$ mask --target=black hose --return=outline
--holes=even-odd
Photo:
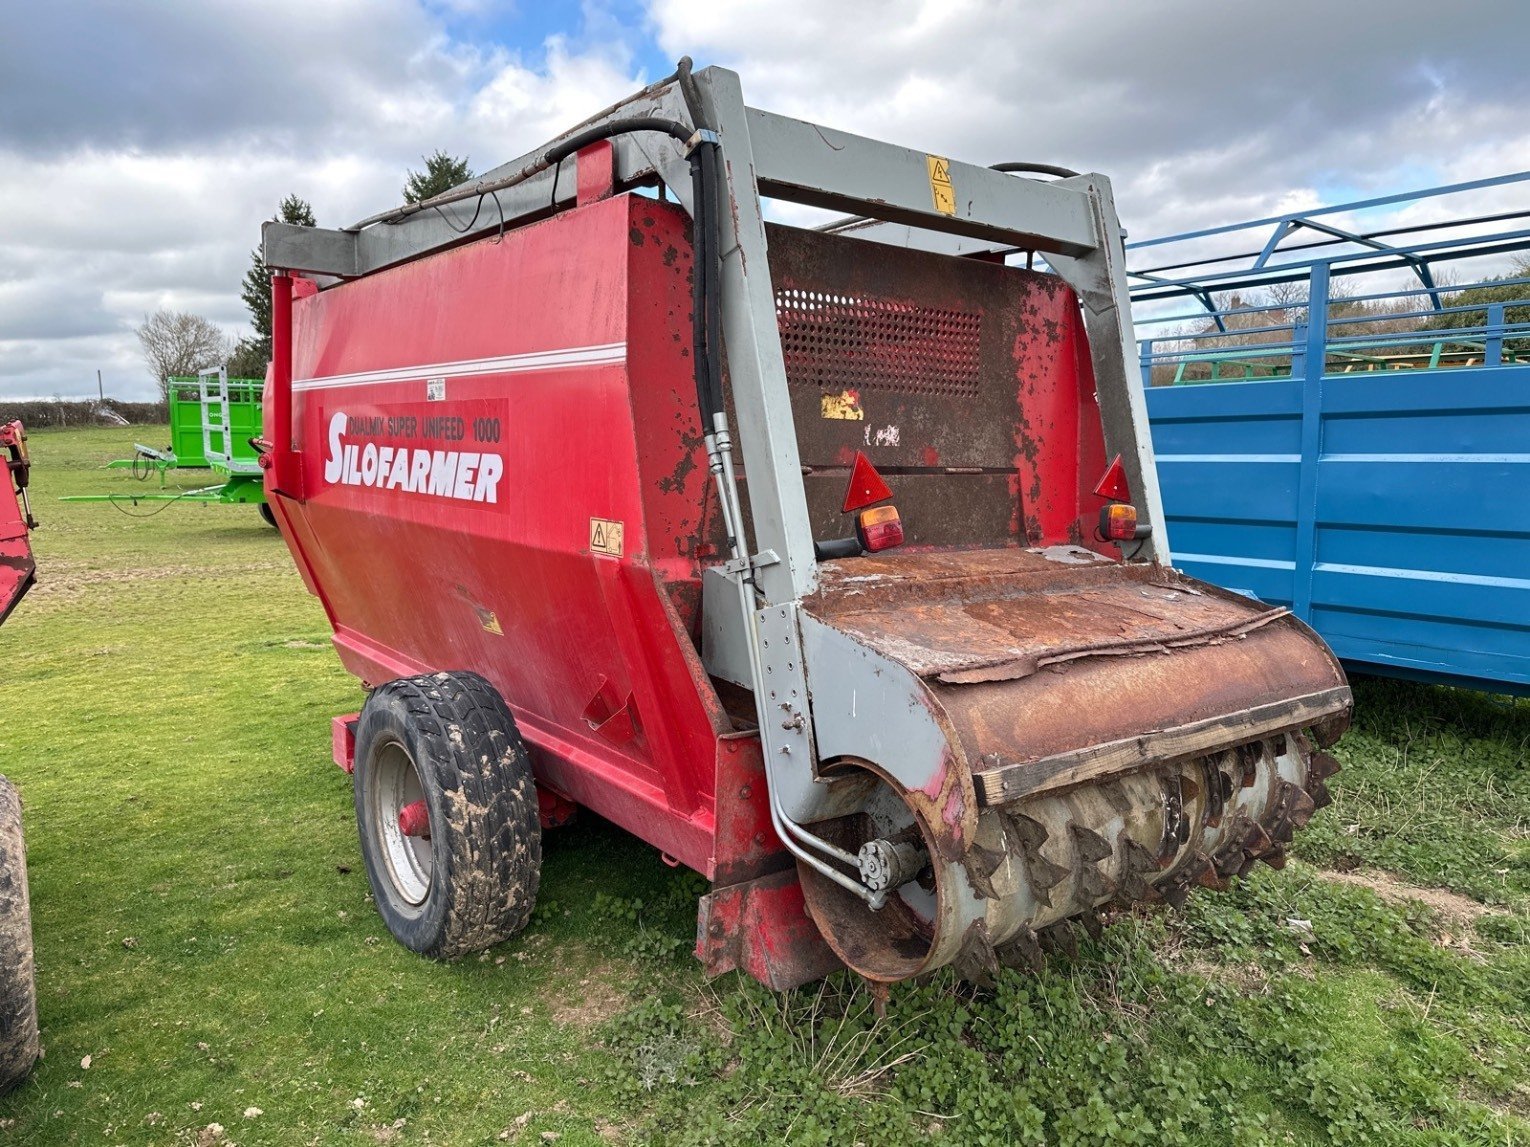
[[[696,250],[696,262],[702,273],[702,289],[699,293],[704,314],[696,326],[704,343],[704,380],[698,375],[698,399],[701,404],[704,431],[708,429],[713,416],[724,409],[722,378],[722,344],[720,312],[721,247],[721,222],[713,220],[712,214],[719,209],[718,195],[724,185],[719,146],[700,149],[706,199],[705,207],[696,198],[697,210],[704,210],[707,221],[705,250]],[[692,72],[692,59],[684,55],[677,63],[676,78],[691,119],[699,130],[717,131],[708,115]]]
[[[702,139],[697,142],[688,155],[692,180],[693,216],[692,239],[694,265],[692,277],[693,334],[693,364],[697,397],[704,433],[711,433],[713,416],[723,409],[720,349],[720,237],[717,232],[717,190],[720,173],[715,139]],[[688,107],[696,123],[695,129],[664,117],[635,117],[597,125],[563,140],[543,154],[543,163],[556,169],[562,160],[595,142],[635,132],[650,131],[665,134],[685,144],[705,125],[688,58],[682,58],[677,73]]]
[[[1016,161],[1011,161],[990,165],[992,170],[1008,173],[1031,173],[1049,175],[1061,178],[1068,178],[1077,177],[1080,173],[1071,169],[1057,165]]]
[[[695,131],[676,121],[660,117],[646,116],[613,121],[597,125],[570,137],[553,146],[544,154],[544,161],[549,165],[555,164],[592,143],[619,135],[642,131],[654,131],[669,135],[683,143],[689,140]]]

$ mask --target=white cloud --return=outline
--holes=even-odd
[[[587,2],[569,16],[568,34],[513,49],[459,38],[507,16],[493,0],[270,0],[258,5],[186,0],[127,6],[103,0],[62,0],[9,15],[0,58],[0,394],[92,393],[98,365],[123,397],[146,397],[152,388],[130,330],[146,310],[163,305],[199,311],[234,333],[245,321],[237,290],[261,221],[291,191],[310,199],[322,224],[341,225],[397,202],[406,169],[437,148],[468,157],[479,170],[508,161],[651,79],[641,68],[650,36],[671,60],[681,54],[739,69],[747,98],[759,106],[978,162],[1034,158],[1111,174],[1125,221],[1137,238],[1319,204],[1336,189],[1364,195],[1530,167],[1530,74],[1516,58],[1530,37],[1530,6],[1504,5],[1491,23],[1430,0],[1335,4],[1304,0],[1262,5],[1014,0],[650,0],[642,28],[619,23],[622,7]],[[1524,202],[1517,189],[1482,195],[1482,203]]]
[[[113,56],[98,74],[63,80],[65,59],[6,73],[26,50],[62,53],[57,24],[47,13],[0,52],[0,106],[17,109],[11,97],[28,79],[52,85],[29,106],[49,105],[49,125],[10,116],[0,123],[0,395],[94,394],[96,368],[105,370],[110,392],[126,398],[150,398],[154,389],[131,330],[147,312],[160,306],[202,313],[233,335],[249,332],[238,290],[261,224],[292,191],[309,200],[323,225],[340,226],[399,200],[405,172],[436,148],[469,157],[479,169],[505,162],[642,83],[622,45],[577,49],[555,37],[529,61],[504,50],[454,43],[425,9],[392,0],[385,4],[264,5],[260,10],[195,4],[98,12],[103,23],[82,50],[93,57],[97,38],[120,37],[155,48],[139,61]]]

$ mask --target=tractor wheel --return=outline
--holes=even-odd
[[[267,525],[279,530],[279,525],[273,510],[269,504],[270,503],[262,502],[258,506],[260,515]]]
[[[0,776],[0,1096],[6,1093],[25,1078],[39,1054],[39,1047],[33,969],[33,952],[20,799],[15,789],[6,778]]]
[[[527,749],[502,698],[481,676],[464,672],[396,679],[373,690],[361,712],[356,734],[354,794],[362,854],[377,908],[394,937],[409,949],[434,958],[449,959],[490,946],[521,931],[532,912],[540,878],[541,836],[537,798]]]

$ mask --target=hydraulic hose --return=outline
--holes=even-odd
[[[1028,173],[1049,175],[1061,178],[1077,177],[1080,173],[1071,169],[1058,165],[1035,162],[1009,161],[991,165],[991,170],[1007,173]]]
[[[632,117],[597,125],[563,140],[543,154],[543,164],[555,168],[562,160],[595,142],[644,130],[666,134],[690,148],[688,158],[692,181],[692,242],[695,267],[692,277],[693,331],[693,364],[698,404],[704,430],[724,408],[722,389],[718,331],[720,311],[718,299],[720,246],[715,217],[717,188],[716,135],[697,122],[696,129],[663,117]],[[682,85],[689,79],[689,59],[681,60]]]

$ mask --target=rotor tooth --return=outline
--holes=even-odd
[[[986,849],[974,844],[969,850],[965,865],[969,881],[975,895],[981,899],[998,899],[998,894],[993,883],[992,877],[1006,858],[1004,852],[998,849]]]
[[[1308,772],[1308,784],[1325,781],[1341,771],[1341,767],[1338,761],[1330,754],[1323,752],[1314,752],[1311,757]]]
[[[1245,852],[1240,848],[1233,848],[1219,855],[1214,863],[1214,870],[1218,877],[1225,879],[1241,874],[1245,867]]]
[[[1319,810],[1327,807],[1333,803],[1333,799],[1326,785],[1322,781],[1314,782],[1309,792],[1315,808]]]
[[[1076,850],[1081,860],[1090,864],[1113,857],[1113,849],[1105,839],[1086,827],[1076,824],[1070,824],[1070,833],[1074,839]]]
[[[1006,826],[1018,843],[1025,865],[1027,877],[1034,895],[1043,904],[1052,907],[1051,891],[1069,875],[1071,870],[1051,861],[1042,854],[1041,847],[1049,838],[1048,830],[1038,821],[1019,813],[1010,813],[1006,818]]]
[[[1126,864],[1126,870],[1141,873],[1159,870],[1158,860],[1151,852],[1132,837],[1123,831],[1118,838]]]
[[[1244,851],[1251,856],[1256,858],[1272,848],[1272,840],[1262,825],[1255,823],[1250,828],[1244,840]]]
[[[1290,782],[1282,780],[1276,784],[1275,797],[1270,812],[1270,835],[1277,843],[1284,844],[1292,840],[1294,833],[1292,821],[1295,807],[1295,795],[1303,791]]]
[[[1171,906],[1176,909],[1182,908],[1188,897],[1188,890],[1185,885],[1176,880],[1167,883],[1161,887],[1162,898]]]
[[[1039,974],[1045,966],[1045,956],[1034,932],[1027,925],[1010,941],[996,950],[995,954],[1000,963],[1007,968],[1027,969]]]
[[[1103,933],[1103,925],[1099,913],[1091,909],[1086,911],[1077,918],[1081,926],[1091,940],[1097,942],[1101,940]]]
[[[1207,758],[1204,764],[1206,784],[1206,801],[1204,823],[1207,827],[1217,828],[1221,825],[1226,802],[1231,790],[1230,782],[1217,759]]]
[[[1043,949],[1050,952],[1061,952],[1071,959],[1077,959],[1079,955],[1078,939],[1067,921],[1061,921],[1040,930],[1037,935]]]
[[[1256,783],[1258,775],[1258,767],[1263,755],[1261,742],[1255,742],[1239,746],[1236,750],[1236,755],[1241,771],[1241,787],[1246,789],[1252,787]]]
[[[985,987],[991,987],[999,970],[999,960],[988,934],[986,924],[983,920],[976,920],[968,929],[957,957],[952,962],[953,968],[963,980]]]
[[[1283,869],[1286,865],[1287,857],[1284,845],[1276,844],[1266,853],[1258,858],[1276,869]]]
[[[1147,875],[1161,871],[1157,858],[1123,829],[1117,837],[1124,861],[1120,883],[1123,901],[1129,904],[1135,901],[1155,901],[1162,898],[1157,888],[1147,880]]]
[[[1018,812],[1009,812],[1005,818],[1006,824],[1024,849],[1038,848],[1049,839],[1049,834],[1044,825],[1030,817]]]
[[[1224,842],[1212,858],[1215,870],[1220,877],[1230,877],[1238,874],[1243,864],[1243,842],[1248,832],[1249,820],[1246,810],[1236,810],[1223,838]]]
[[[1297,829],[1303,828],[1309,823],[1317,808],[1314,797],[1303,789],[1293,786],[1288,815],[1288,822]]]
[[[1071,873],[1068,868],[1053,863],[1037,852],[1026,857],[1028,873],[1033,892],[1044,903],[1051,907],[1051,891]]]
[[[1079,887],[1091,904],[1096,904],[1116,895],[1119,887],[1117,883],[1109,878],[1095,865],[1083,869],[1080,874]]]
[[[1197,882],[1200,886],[1217,891],[1226,891],[1230,886],[1228,879],[1221,875],[1217,867],[1213,866],[1204,870],[1197,878]]]
[[[1116,899],[1116,904],[1129,907],[1134,903],[1145,902],[1155,902],[1163,898],[1155,885],[1149,883],[1138,873],[1128,873],[1120,885]]]
[[[1213,864],[1210,858],[1202,852],[1196,850],[1180,872],[1179,879],[1181,883],[1199,883],[1206,874],[1213,871]]]

